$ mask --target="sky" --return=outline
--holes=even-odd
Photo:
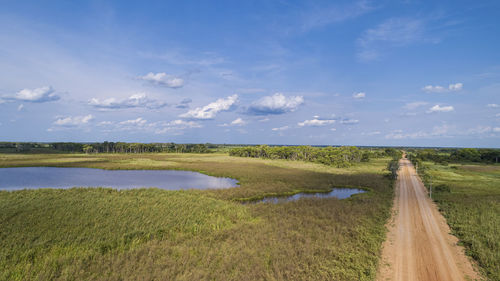
[[[0,141],[93,141],[324,145],[500,147],[500,1],[284,1],[18,1],[2,0],[0,10]]]

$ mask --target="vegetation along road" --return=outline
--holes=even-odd
[[[400,161],[400,167],[394,206],[394,214],[390,224],[387,239],[384,243],[381,264],[378,275],[378,280],[437,280],[441,281],[450,280],[478,280],[478,275],[473,269],[462,248],[457,245],[457,238],[449,234],[450,230],[445,220],[429,197],[427,192],[410,161],[403,157]]]

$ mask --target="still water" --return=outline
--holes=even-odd
[[[67,168],[45,167],[24,167],[20,168],[0,168],[0,190],[13,190],[47,188],[55,188],[64,189],[74,187],[110,187],[118,189],[128,189],[144,187],[155,187],[169,190],[192,189],[226,188],[237,187],[238,180],[227,178],[222,178],[214,177],[195,172],[188,171],[166,170],[108,170],[85,168]]]
[[[311,193],[298,193],[290,196],[272,197],[267,197],[260,200],[245,202],[248,203],[278,203],[297,200],[301,198],[324,198],[335,197],[339,199],[344,199],[349,197],[355,194],[367,192],[361,189],[341,188],[334,188],[331,192]]]

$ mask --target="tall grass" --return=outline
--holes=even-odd
[[[109,189],[29,190],[12,192],[0,192],[0,280],[7,280],[374,280],[381,244],[385,237],[385,226],[393,196],[392,182],[385,168],[389,159],[381,159],[347,168],[337,168],[311,163],[229,157],[222,154],[198,155],[74,155],[0,155],[0,166],[43,166],[88,167],[132,169],[185,169],[199,171],[212,175],[232,177],[239,180],[241,187],[232,189],[175,191],[148,189],[120,191]],[[308,198],[280,204],[239,204],[238,200],[300,191],[327,190],[337,186],[362,187],[370,191],[345,200]]]
[[[433,197],[454,233],[465,247],[466,253],[476,261],[487,277],[493,280],[500,280],[500,165],[483,165],[479,164],[465,165],[460,164],[452,165],[442,165],[425,162],[428,186],[432,175],[433,189]]]

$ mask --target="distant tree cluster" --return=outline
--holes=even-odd
[[[176,153],[206,153],[210,152],[209,145],[205,144],[186,144],[164,143],[140,143],[108,142],[99,143],[84,144],[82,150],[86,153],[157,153],[161,152]]]
[[[483,149],[469,148],[453,149],[447,148],[445,149],[427,149],[413,150],[409,155],[413,162],[420,161],[432,161],[438,163],[463,162],[472,162],[495,163],[500,163],[500,149]]]
[[[212,151],[210,150],[218,147],[212,144],[187,144],[165,143],[136,143],[114,142],[108,142],[106,141],[102,143],[76,143],[68,142],[46,143],[27,143],[5,142],[0,142],[0,152],[9,153],[23,152],[44,153],[56,152],[77,153],[157,153],[161,152],[174,153],[207,153]]]
[[[346,167],[358,162],[369,161],[370,157],[376,155],[376,154],[369,151],[364,151],[354,146],[334,147],[323,147],[301,146],[273,146],[262,145],[258,146],[250,146],[234,148],[229,151],[230,156],[248,157],[272,159],[283,159],[296,161],[299,160],[311,162],[315,162],[338,167]]]

